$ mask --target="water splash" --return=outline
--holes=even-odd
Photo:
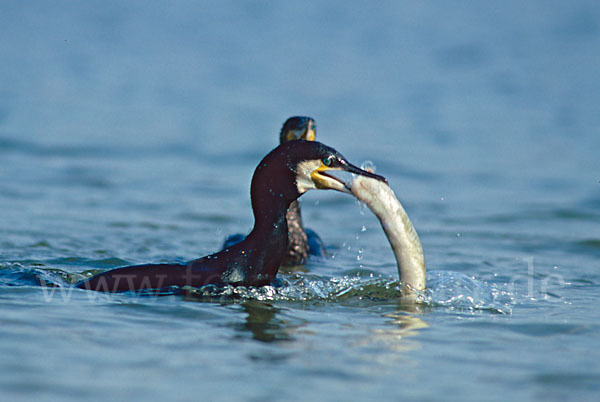
[[[376,169],[376,165],[371,161],[369,160],[365,160],[361,165],[361,169],[364,170],[374,173],[375,173]]]
[[[280,275],[270,286],[256,287],[208,285],[198,288],[192,287],[164,289],[159,292],[131,292],[130,297],[143,297],[184,294],[186,300],[205,301],[234,302],[240,300],[311,302],[385,301],[399,300],[402,295],[402,284],[397,279],[371,272],[367,276],[361,270],[339,277],[327,277],[313,274],[299,273],[288,275]],[[427,275],[427,289],[417,295],[420,303],[433,307],[441,307],[453,310],[466,311],[484,310],[505,314],[511,314],[514,299],[509,292],[457,272],[447,271],[430,271]],[[85,274],[74,274],[59,269],[39,268],[28,268],[15,263],[0,265],[0,286],[24,286],[67,287],[84,278]]]
[[[508,314],[512,313],[512,299],[509,293],[498,288],[458,272],[446,271],[429,271],[427,274],[427,287],[424,300],[426,304],[433,306],[441,306],[459,310],[488,310],[500,313]]]
[[[326,278],[320,276],[303,274],[295,274],[288,277],[281,277],[274,285],[257,288],[228,286],[224,287],[209,286],[187,290],[192,298],[201,299],[229,298],[240,299],[253,299],[261,301],[346,302],[351,300],[384,301],[400,300],[402,293],[402,284],[397,280],[384,276],[374,277],[370,275],[366,277],[360,275]],[[441,271],[428,272],[428,288],[417,296],[420,302],[431,307],[442,307],[462,311],[488,311],[504,314],[512,313],[511,297],[507,292],[457,272]]]

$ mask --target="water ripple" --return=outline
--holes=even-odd
[[[337,302],[345,302],[356,300],[375,302],[395,300],[401,300],[401,282],[388,277],[367,278],[356,276],[325,278],[314,275],[304,275],[297,274],[279,279],[271,286],[256,287],[230,286],[225,287],[210,285],[199,288],[186,289],[188,298],[195,300],[236,299],[249,299],[266,301]],[[501,290],[457,272],[433,271],[428,274],[428,288],[419,296],[422,303],[434,307],[443,307],[463,311],[485,310],[508,315],[512,312],[512,298],[508,292]]]

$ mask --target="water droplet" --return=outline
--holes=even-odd
[[[440,200],[443,201],[446,199],[442,196],[441,198],[440,196]]]
[[[365,232],[367,230],[366,226],[363,225],[361,228],[361,232]]]
[[[371,161],[369,160],[365,160],[361,165],[361,169],[364,170],[375,173],[376,168],[375,164]]]
[[[367,207],[366,208],[366,204],[357,200],[358,205],[359,203],[360,210],[361,211],[359,211],[361,215],[365,215],[365,211]]]

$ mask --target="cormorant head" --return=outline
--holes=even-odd
[[[310,189],[331,189],[352,194],[349,186],[340,179],[329,173],[333,171],[344,171],[369,177],[386,182],[383,177],[361,169],[351,164],[338,152],[334,149],[316,141],[292,140],[278,146],[263,158],[257,167],[253,176],[251,186],[251,196],[254,213],[258,216],[274,209],[282,204],[286,206]],[[257,222],[261,222],[261,219],[257,218]]]
[[[387,183],[387,180],[383,177],[361,169],[353,165],[342,155],[334,149],[318,142],[298,140],[292,142],[294,150],[291,150],[297,159],[295,171],[296,177],[296,186],[300,195],[311,189],[331,189],[352,194],[351,190],[345,182],[331,174],[332,171],[343,171],[373,178]]]
[[[305,116],[294,116],[286,120],[280,132],[280,144],[297,139],[302,139],[310,141],[314,141],[316,137],[316,124],[313,118]]]

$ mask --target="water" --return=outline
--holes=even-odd
[[[0,394],[3,400],[143,399],[280,400],[597,400],[600,393],[598,296],[600,244],[600,113],[600,8],[595,1],[478,3],[330,2],[275,4],[256,2],[156,2],[8,3],[0,7],[0,313]],[[430,272],[425,302],[415,307],[399,303],[395,259],[375,218],[347,195],[320,191],[303,196],[304,222],[324,238],[332,258],[312,261],[301,271],[281,271],[278,286],[258,289],[197,290],[189,294],[158,297],[96,294],[64,287],[40,287],[40,281],[68,284],[92,272],[133,263],[185,261],[217,250],[226,234],[248,230],[252,223],[248,191],[252,171],[262,156],[276,144],[281,123],[293,114],[307,114],[317,119],[319,139],[339,150],[356,165],[370,159],[388,179],[419,231]]]

